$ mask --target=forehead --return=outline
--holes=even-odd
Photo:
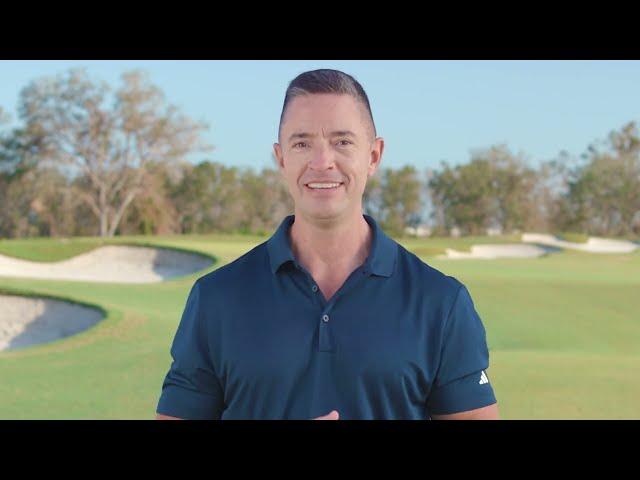
[[[311,132],[326,128],[334,130],[350,130],[357,134],[365,134],[366,125],[364,107],[350,95],[326,94],[311,94],[294,98],[287,107],[282,126],[283,131],[302,130]]]

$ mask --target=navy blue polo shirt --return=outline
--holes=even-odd
[[[287,216],[271,238],[234,261],[198,279],[192,287],[171,348],[173,361],[163,383],[157,413],[188,419],[312,419],[337,409],[341,419],[429,419],[431,414],[447,414],[484,407],[497,402],[484,370],[490,365],[485,330],[467,289],[457,280],[433,269],[385,234],[371,216],[363,215],[373,232],[370,254],[328,302],[310,274],[293,256],[288,233],[295,216]]]

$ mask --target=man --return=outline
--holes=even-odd
[[[374,219],[362,212],[362,199],[367,179],[379,168],[385,141],[377,136],[367,95],[355,78],[336,70],[318,70],[300,74],[287,88],[274,153],[295,204],[294,215],[288,216],[271,238],[233,262],[197,279],[191,291],[171,349],[173,362],[163,384],[157,419],[498,419],[497,402],[485,371],[488,367],[488,352],[483,325],[464,285],[431,268],[382,232]]]

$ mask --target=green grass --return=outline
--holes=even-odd
[[[0,254],[6,255],[18,258],[41,262],[46,262],[61,261],[91,250],[105,243],[98,238],[31,238],[29,239],[18,239],[12,240],[0,239]]]
[[[567,251],[536,259],[474,260],[456,261],[433,258],[424,254],[450,245],[457,249],[475,243],[491,243],[515,241],[501,236],[470,239],[402,239],[400,243],[421,254],[426,262],[466,283],[486,326],[491,358],[490,375],[504,418],[640,418],[640,294],[640,253],[621,255],[599,255]],[[169,348],[189,289],[200,273],[159,284],[127,285],[0,278],[0,289],[59,296],[105,308],[107,319],[84,333],[56,342],[19,351],[0,353],[0,418],[118,418],[122,419],[153,418],[162,381],[170,362]],[[114,239],[119,243],[148,243],[200,251],[217,257],[219,261],[211,270],[234,259],[263,241],[264,237],[200,235],[194,236],[132,237]],[[73,239],[69,244],[50,239],[0,241],[0,252],[16,252],[24,258],[56,260],[69,255],[72,250],[100,244],[94,239]]]
[[[520,243],[521,239],[521,235],[504,235],[500,236],[471,236],[454,238],[450,237],[413,238],[407,237],[397,239],[398,243],[419,256],[429,257],[444,254],[446,248],[451,248],[459,251],[470,252],[471,245],[487,244]]]
[[[560,239],[568,242],[579,243],[588,243],[589,235],[581,233],[567,232],[561,232],[556,236]]]
[[[105,245],[123,245],[162,246],[184,250],[206,251],[206,246],[215,243],[227,244],[242,243],[253,243],[258,244],[268,238],[250,235],[207,234],[205,235],[192,235],[186,236],[172,235],[148,237],[142,236],[122,236],[102,239],[97,237],[53,238],[0,239],[0,254],[27,260],[39,262],[53,262],[65,260]]]

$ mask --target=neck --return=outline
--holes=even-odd
[[[353,215],[340,221],[331,223],[316,222],[296,212],[295,220],[290,229],[290,237],[293,254],[301,265],[307,269],[314,277],[341,276],[349,274],[359,266],[363,264],[369,254],[373,235],[370,226],[359,211]]]

